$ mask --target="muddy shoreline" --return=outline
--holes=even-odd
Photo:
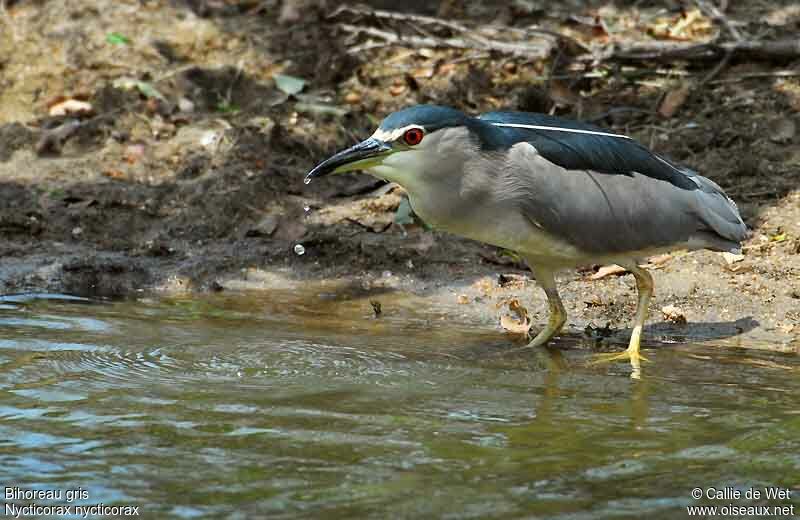
[[[403,194],[358,173],[303,185],[302,176],[320,158],[370,132],[380,117],[399,107],[424,102],[451,104],[473,113],[504,106],[583,118],[626,133],[719,182],[738,201],[751,232],[743,260],[731,263],[714,253],[676,254],[653,267],[656,289],[647,337],[667,341],[709,340],[726,345],[800,352],[800,135],[800,82],[795,78],[741,78],[747,74],[772,71],[787,64],[735,62],[721,80],[693,93],[670,119],[652,111],[683,77],[677,74],[666,83],[624,78],[624,73],[565,85],[569,96],[538,80],[548,64],[494,55],[490,60],[466,52],[379,49],[367,60],[348,52],[348,36],[337,31],[320,4],[312,1],[303,22],[287,20],[280,9],[253,12],[252,2],[227,2],[227,11],[210,2],[101,2],[87,11],[80,2],[17,2],[9,4],[0,41],[4,84],[0,104],[0,292],[56,292],[110,298],[202,291],[266,290],[310,284],[329,288],[344,298],[383,299],[385,312],[391,312],[392,291],[415,295],[465,321],[502,334],[497,323],[509,299],[520,298],[537,324],[545,320],[545,297],[530,279],[500,285],[500,274],[528,275],[521,264],[500,250],[397,221]],[[560,274],[558,283],[570,317],[565,338],[591,347],[599,338],[622,343],[635,306],[632,277],[615,275],[589,281],[599,265]],[[305,79],[302,94],[288,96],[273,80],[277,73]],[[750,30],[783,4],[767,2],[762,12],[732,11],[729,16],[751,21]],[[90,110],[58,115],[52,108],[67,99],[85,102]],[[563,13],[533,13],[525,19],[556,25]],[[775,34],[796,30],[797,20],[770,28]],[[687,323],[666,313],[662,309],[675,306]],[[464,11],[460,16],[480,18],[484,12]],[[639,109],[610,113],[611,108],[628,106]]]

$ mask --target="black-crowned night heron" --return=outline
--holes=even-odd
[[[650,273],[638,266],[638,259],[676,249],[704,249],[738,253],[747,231],[736,206],[717,184],[689,169],[674,164],[628,137],[584,123],[540,114],[515,112],[490,112],[473,118],[453,108],[425,105],[411,107],[389,115],[370,138],[327,159],[309,172],[307,178],[361,169],[374,176],[396,182],[407,191],[413,211],[432,227],[514,251],[524,258],[546,294],[550,311],[548,323],[529,344],[534,347],[547,343],[562,327],[567,317],[553,278],[557,270],[589,263],[618,264],[633,273],[638,287],[638,305],[628,349],[605,359],[629,359],[636,370],[639,366],[641,335],[654,285]]]

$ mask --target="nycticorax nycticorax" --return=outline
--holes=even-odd
[[[411,107],[389,115],[370,138],[327,159],[308,173],[307,179],[327,174],[359,170],[397,183],[406,189],[414,212],[435,228],[518,252],[524,258],[547,295],[550,311],[549,321],[529,345],[545,345],[562,327],[567,317],[553,278],[556,271],[589,263],[616,263],[635,275],[639,299],[628,349],[607,359],[629,359],[636,370],[639,365],[641,335],[654,285],[650,273],[638,266],[637,259],[676,249],[703,249],[738,252],[747,231],[736,206],[717,184],[689,169],[675,165],[628,137],[584,123],[540,114],[515,112],[490,112],[474,118],[452,108],[426,105]]]

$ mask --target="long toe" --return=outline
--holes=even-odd
[[[638,349],[634,350],[629,348],[622,352],[616,353],[609,353],[595,354],[592,364],[595,365],[611,362],[628,360],[630,363],[632,371],[630,377],[637,380],[641,378],[641,361],[648,361],[648,359],[642,355]]]
[[[603,353],[595,354],[592,364],[601,364],[618,361],[629,361],[633,364],[640,364],[641,361],[649,361],[649,359],[644,356],[638,351],[631,351],[629,348],[624,351],[616,353]]]
[[[538,347],[546,345],[549,341],[555,335],[550,331],[543,329],[528,343],[527,347],[530,348]]]

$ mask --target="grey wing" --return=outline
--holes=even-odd
[[[515,205],[533,224],[589,253],[610,254],[645,250],[650,248],[674,246],[703,247],[724,251],[736,250],[747,232],[735,205],[715,183],[692,172],[684,172],[698,189],[684,189],[664,180],[634,172],[628,174],[566,169],[547,160],[529,143],[518,143],[509,150],[507,167],[498,179],[499,197]]]

